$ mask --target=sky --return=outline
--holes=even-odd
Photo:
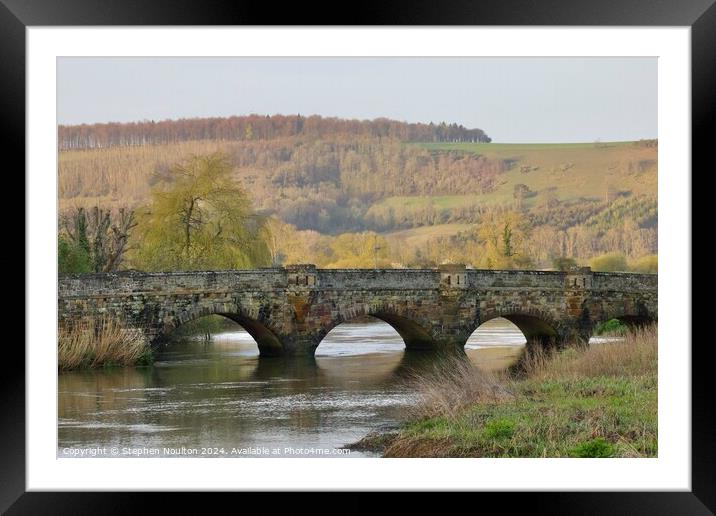
[[[57,121],[60,125],[260,114],[314,114],[364,120],[383,117],[410,122],[458,123],[470,128],[482,128],[495,143],[623,141],[657,137],[657,58],[595,57],[573,58],[371,57],[360,58],[306,57],[295,58],[265,57],[64,57],[57,59]]]

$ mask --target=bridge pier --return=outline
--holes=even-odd
[[[279,356],[313,357],[315,355],[315,351],[319,344],[319,342],[314,335],[298,332],[297,333],[278,336],[282,346]],[[274,354],[265,354],[260,350],[261,356],[278,356]]]
[[[444,338],[442,339],[436,339],[433,343],[431,348],[427,349],[428,352],[431,352],[443,354],[459,354],[457,355],[465,354],[465,345],[467,341],[467,338],[463,339]]]

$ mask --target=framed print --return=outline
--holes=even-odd
[[[634,1],[617,6],[564,4],[540,9],[515,3],[402,10],[396,4],[356,14],[355,27],[331,20],[319,27],[303,13],[286,26],[291,9],[272,18],[248,5],[106,6],[80,1],[54,3],[5,1],[0,9],[4,120],[9,124],[8,151],[17,153],[26,169],[26,350],[6,377],[4,451],[2,506],[15,514],[85,506],[88,512],[134,507],[133,492],[85,496],[81,491],[532,491],[544,512],[708,513],[713,510],[713,453],[703,347],[691,343],[691,163],[702,162],[712,106],[715,8],[708,1],[666,6]]]

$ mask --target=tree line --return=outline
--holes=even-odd
[[[371,120],[341,119],[333,117],[290,115],[264,115],[252,114],[247,116],[217,117],[123,123],[116,122],[74,125],[59,125],[58,130],[58,142],[60,150],[151,145],[203,140],[236,141],[268,140],[303,135],[315,138],[323,138],[338,135],[363,136],[395,139],[402,142],[491,142],[490,138],[482,129],[474,128],[470,129],[456,123],[411,123],[382,118]]]
[[[269,218],[271,241],[269,245],[273,264],[312,263],[324,268],[371,268],[375,266],[391,268],[430,268],[445,263],[463,263],[471,267],[489,269],[546,269],[565,270],[578,265],[591,265],[594,270],[657,272],[656,233],[655,228],[640,228],[629,218],[622,224],[604,231],[597,230],[594,226],[578,225],[563,231],[548,225],[532,226],[527,213],[518,210],[513,206],[495,206],[481,211],[475,222],[456,234],[431,236],[419,243],[410,242],[396,235],[378,233],[370,230],[329,235],[312,230],[301,230],[276,218]]]

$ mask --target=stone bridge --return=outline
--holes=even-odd
[[[461,265],[443,265],[436,269],[319,269],[312,265],[296,265],[280,268],[199,272],[163,272],[147,273],[132,271],[114,273],[61,275],[58,288],[58,317],[61,324],[87,317],[105,314],[119,318],[127,328],[140,328],[152,343],[158,342],[176,327],[202,316],[217,314],[230,318],[242,326],[257,342],[261,355],[310,355],[333,327],[360,316],[372,316],[390,324],[403,338],[407,349],[442,350],[462,348],[475,329],[491,318],[504,317],[519,327],[529,342],[578,343],[588,340],[596,324],[614,318],[630,323],[642,323],[657,319],[657,276],[652,274],[601,273],[582,268],[567,272],[467,269]]]

